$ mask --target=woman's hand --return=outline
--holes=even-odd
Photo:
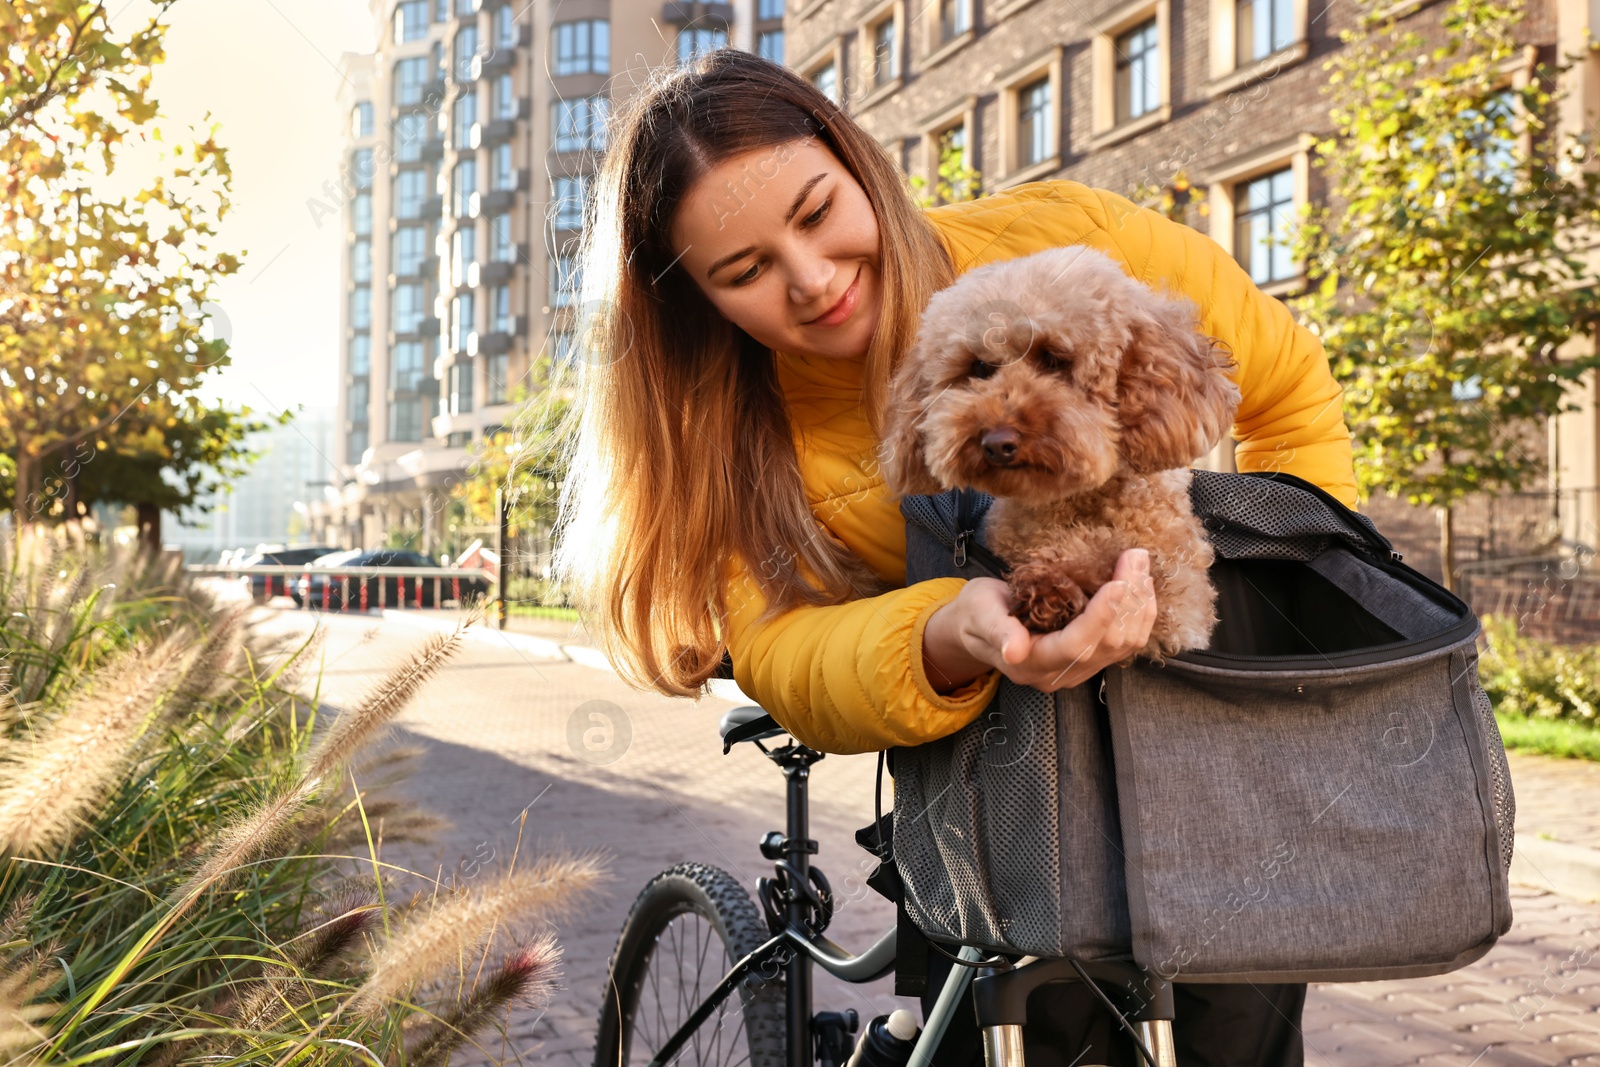
[[[1049,692],[1078,685],[1109,665],[1127,660],[1146,646],[1157,611],[1149,569],[1149,552],[1144,549],[1127,549],[1119,555],[1112,580],[1098,590],[1080,615],[1061,630],[1035,635],[1011,614],[1012,598],[1006,582],[990,578],[970,578],[956,598],[933,614],[925,626],[923,643],[924,663],[928,678],[936,691],[949,692],[993,667],[1015,682]]]

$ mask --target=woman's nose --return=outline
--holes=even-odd
[[[818,259],[797,264],[791,270],[789,287],[791,300],[796,304],[802,306],[813,305],[827,294],[835,271],[830,259]]]

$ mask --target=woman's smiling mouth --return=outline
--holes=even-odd
[[[862,271],[858,268],[856,275],[836,304],[821,315],[811,320],[806,321],[802,325],[830,327],[838,325],[849,319],[855,310],[859,300],[859,287]]]

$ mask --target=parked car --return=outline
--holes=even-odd
[[[289,547],[273,546],[242,554],[234,563],[239,566],[306,564],[338,550],[334,546],[315,545]],[[297,576],[273,575],[247,575],[241,580],[249,587],[253,601],[263,603],[277,595],[288,595],[300,604]]]
[[[304,603],[315,609],[342,610],[347,587],[350,607],[357,608],[435,606],[436,586],[439,602],[464,601],[489,594],[492,585],[487,578],[476,576],[458,578],[415,575],[346,577],[336,574],[308,574],[298,580],[297,592]],[[314,567],[360,569],[385,567],[436,570],[441,569],[436,562],[416,552],[390,549],[348,550],[329,554],[312,561]],[[361,595],[363,584],[366,590],[364,606]]]

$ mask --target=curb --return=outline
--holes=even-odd
[[[1600,850],[1578,845],[1536,837],[1518,828],[1509,878],[1513,883],[1542,890],[1585,902],[1600,902]]]
[[[566,660],[588,668],[616,673],[614,668],[601,651],[591,646],[576,644],[567,644],[514,631],[479,626],[470,628],[465,633],[465,637],[482,645],[511,649],[553,660]],[[380,616],[387,621],[395,621],[437,631],[454,630],[456,622],[409,609],[381,609]],[[708,685],[711,696],[738,704],[756,704],[757,702],[744,693],[732,679],[710,679]]]

